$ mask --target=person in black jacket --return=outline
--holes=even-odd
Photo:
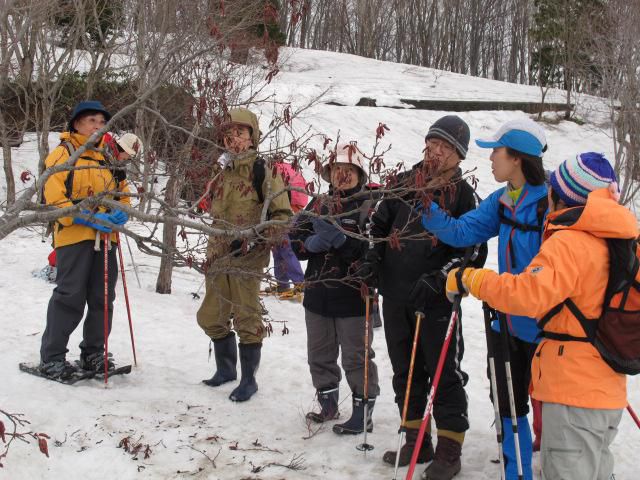
[[[448,246],[421,229],[418,208],[429,201],[436,201],[455,217],[477,207],[477,198],[473,188],[463,179],[459,164],[466,156],[470,134],[468,126],[461,118],[452,115],[441,118],[432,125],[426,136],[424,159],[411,170],[400,175],[393,189],[398,194],[389,194],[378,203],[372,217],[371,233],[375,245],[367,254],[363,268],[378,285],[382,296],[385,335],[393,372],[393,385],[396,402],[402,415],[417,313],[425,314],[421,325],[405,424],[406,440],[400,451],[400,465],[408,465],[416,442],[429,391],[452,312],[452,305],[445,296],[444,287],[448,271],[462,262],[465,251]],[[469,427],[467,412],[467,399],[464,389],[469,376],[460,369],[464,348],[461,323],[457,322],[449,348],[435,399],[433,415],[438,430],[438,441],[435,456],[429,432],[425,437],[418,460],[422,463],[435,459],[427,470],[425,479],[451,479],[461,468],[460,455],[465,432]],[[486,244],[475,246],[471,256],[473,265],[483,265],[487,254]],[[386,463],[395,464],[396,451],[386,451],[383,458]]]
[[[356,434],[364,431],[364,399],[368,398],[367,429],[372,430],[371,414],[379,391],[377,370],[371,345],[373,334],[371,321],[369,325],[369,340],[368,391],[364,392],[365,346],[365,301],[361,293],[362,280],[355,275],[357,262],[361,260],[369,244],[364,237],[369,210],[373,206],[372,193],[364,187],[367,176],[363,166],[363,156],[355,145],[337,145],[336,160],[324,169],[322,178],[330,182],[329,196],[313,199],[298,219],[290,235],[292,248],[300,260],[308,260],[305,273],[304,306],[307,331],[308,362],[312,379],[321,408],[319,412],[308,412],[307,419],[320,423],[338,418],[339,383],[342,378],[337,361],[341,349],[342,364],[352,395],[353,410],[349,421],[332,426],[336,434]]]

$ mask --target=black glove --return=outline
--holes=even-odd
[[[421,275],[415,285],[410,294],[410,302],[415,306],[418,311],[424,312],[430,304],[441,301],[444,297],[444,291],[447,277],[440,271],[436,271]]]
[[[247,241],[246,252],[243,252],[243,248],[242,250],[244,239],[235,239],[230,244],[230,251],[233,257],[239,257],[248,254],[260,245],[261,241],[257,239],[252,239]]]
[[[356,275],[365,283],[370,290],[377,288],[378,284],[379,267],[380,263],[380,258],[375,250],[369,249],[364,258],[359,265],[356,271]]]

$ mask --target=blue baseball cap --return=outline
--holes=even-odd
[[[482,148],[489,148],[508,147],[519,152],[536,157],[542,157],[543,153],[546,149],[547,142],[544,130],[534,122],[528,119],[520,119],[504,123],[492,138],[475,140],[476,144]]]

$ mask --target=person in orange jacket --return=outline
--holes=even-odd
[[[609,273],[609,255],[606,239],[634,239],[639,233],[636,217],[629,210],[618,204],[616,176],[607,159],[599,153],[587,152],[564,162],[550,175],[549,210],[541,250],[524,272],[517,275],[506,273],[500,275],[488,269],[465,269],[461,276],[465,294],[470,293],[500,311],[533,317],[540,322],[552,308],[570,298],[587,319],[598,319],[602,311]],[[532,397],[543,402],[542,461],[542,480],[595,479],[609,479],[612,475],[614,460],[609,448],[616,434],[623,410],[627,405],[626,376],[616,372],[606,363],[592,344],[585,341],[572,341],[569,337],[585,338],[585,333],[578,319],[565,306],[544,325],[543,339],[537,347],[532,366]],[[454,271],[447,279],[447,295],[451,298],[459,293]]]

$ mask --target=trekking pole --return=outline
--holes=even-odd
[[[363,443],[356,446],[357,449],[366,453],[368,451],[373,450],[374,446],[367,443],[368,419],[368,377],[369,355],[369,337],[370,315],[370,298],[368,291],[365,300],[365,353],[364,376],[364,393],[363,397],[364,405],[364,419],[363,423],[364,431],[364,439]]]
[[[457,295],[454,300],[452,312],[446,332],[444,341],[439,358],[429,394],[424,418],[421,423],[416,442],[412,455],[406,480],[411,480],[416,467],[418,457],[428,423],[429,423],[436,392],[442,372],[449,345],[451,341],[453,331],[458,319],[461,300],[461,295]]]
[[[399,464],[400,451],[404,434],[406,430],[405,425],[413,373],[415,362],[415,358],[419,336],[421,322],[424,317],[424,313],[420,311],[416,311],[416,324],[413,342],[411,355],[404,400],[403,405],[403,409],[401,419],[401,426],[398,441],[398,447],[396,453],[394,473],[393,480],[397,480],[397,475]]]
[[[131,341],[134,361],[134,365],[137,366],[137,360],[136,353],[134,336],[132,324],[132,317],[131,313],[127,286],[126,281],[124,264],[122,250],[120,241],[119,232],[116,232],[116,239],[118,250],[122,280],[127,312],[129,324],[130,334]]]
[[[128,238],[125,234],[125,238],[130,255],[131,260],[134,270],[138,285],[139,288],[142,288],[139,276],[137,264],[136,264]],[[120,245],[119,242],[118,245]]]
[[[424,437],[427,425],[429,424],[434,401],[437,390],[454,329],[459,318],[460,306],[463,294],[459,293],[454,299],[452,307],[452,312],[446,332],[442,348],[438,360],[435,373],[432,379],[424,417],[421,423],[409,466],[406,478],[406,480],[411,480],[416,467],[417,461]],[[465,291],[462,281],[462,275],[466,266],[472,258],[474,253],[474,249],[470,247],[465,250],[464,258],[456,275],[458,292],[463,292]]]
[[[503,450],[502,422],[499,409],[499,400],[497,388],[495,361],[495,354],[493,342],[490,334],[491,330],[491,309],[487,303],[483,301],[483,306],[485,325],[485,331],[487,346],[488,358],[490,374],[490,384],[493,401],[494,412],[495,416],[495,424],[499,455],[499,460],[501,468],[501,479],[505,480],[505,468]]]
[[[630,405],[627,405],[627,410],[635,422],[638,427],[640,428],[640,419],[637,415],[636,413]]]
[[[104,380],[105,386],[108,382],[108,323],[109,319],[108,314],[108,250],[109,234],[105,232],[104,237]]]
[[[509,339],[509,335],[507,323],[505,315],[498,315],[500,330],[500,334],[504,360],[508,394],[511,419],[514,442],[516,458],[518,477],[519,480],[523,480],[523,473],[521,453],[517,420],[513,388],[510,359]]]

